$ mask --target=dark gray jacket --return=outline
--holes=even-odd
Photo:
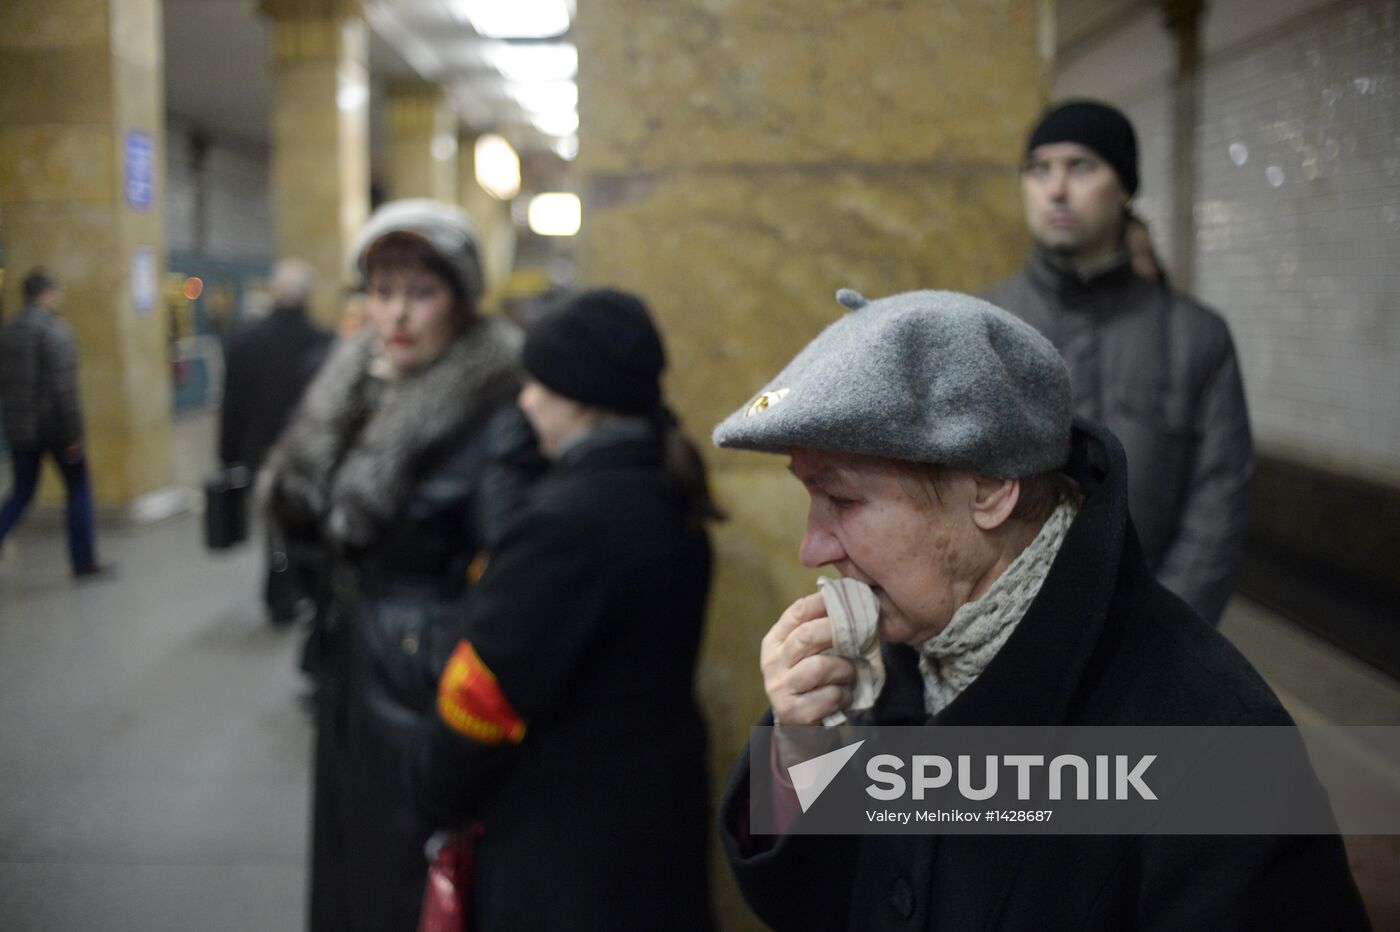
[[[1024,269],[986,294],[987,299],[1034,325],[1052,341],[1065,359],[1071,376],[1075,413],[1108,426],[1127,450],[1130,510],[1149,566],[1165,586],[1182,598],[1210,623],[1217,624],[1244,558],[1250,486],[1254,468],[1252,441],[1240,373],[1231,336],[1222,317],[1189,297],[1133,275],[1126,258],[1086,282],[1037,251]]]
[[[68,446],[82,439],[83,428],[78,395],[75,342],[69,327],[61,318],[37,304],[28,304],[0,328],[0,408],[9,445],[14,450],[31,451]]]

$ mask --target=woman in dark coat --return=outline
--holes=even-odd
[[[325,559],[324,588],[307,657],[318,677],[309,923],[311,930],[414,930],[426,873],[423,846],[433,830],[405,795],[401,775],[407,750],[422,743],[431,723],[435,683],[456,638],[448,633],[463,600],[472,561],[489,545],[498,508],[509,508],[510,495],[498,489],[488,493],[487,441],[511,412],[510,400],[518,389],[518,333],[506,322],[477,315],[482,275],[468,219],[456,208],[420,200],[390,203],[377,212],[360,238],[359,263],[366,280],[368,328],[342,342],[316,378],[286,435],[272,455],[266,477],[272,518],[289,538],[318,542]]]
[[[439,825],[479,825],[470,929],[707,929],[711,923],[707,896],[705,734],[692,691],[711,570],[711,552],[703,522],[718,516],[707,494],[701,461],[662,406],[658,379],[665,363],[661,341],[641,301],[617,291],[582,293],[542,320],[530,331],[524,354],[527,382],[518,399],[553,467],[533,490],[520,518],[503,535],[467,612],[464,634],[439,686],[439,720],[416,777]]]

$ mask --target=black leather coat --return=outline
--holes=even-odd
[[[510,499],[498,464],[489,462],[492,431],[473,423],[448,440],[419,474],[400,512],[369,549],[335,556],[312,650],[319,680],[312,894],[314,929],[413,930],[421,906],[426,865],[423,846],[436,826],[420,816],[401,779],[406,757],[426,740],[431,725],[437,679],[456,640],[467,599],[469,566],[486,548],[502,515],[494,510]],[[515,415],[508,409],[496,416],[508,422]]]
[[[513,332],[503,322],[477,321],[430,368],[389,380],[376,375],[373,336],[366,334],[341,344],[308,390],[297,417],[270,456],[265,472],[272,517],[285,536],[318,548],[323,562],[318,610],[307,659],[318,678],[309,926],[312,930],[410,932],[416,929],[426,874],[424,846],[434,827],[422,818],[401,777],[406,753],[423,740],[432,721],[434,690],[469,595],[470,566],[490,546],[521,495],[536,457],[505,458],[503,446],[534,441],[512,401],[517,386]]]

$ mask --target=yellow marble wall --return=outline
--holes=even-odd
[[[873,0],[664,0],[592,0],[579,8],[581,143],[578,165],[584,181],[583,278],[636,290],[652,304],[665,333],[672,363],[667,389],[682,419],[707,451],[719,495],[734,517],[716,533],[718,565],[700,686],[714,738],[716,787],[765,704],[758,667],[759,640],[791,600],[814,589],[814,574],[796,561],[807,497],[784,470],[785,458],[708,449],[712,425],[741,404],[838,313],[834,290],[850,286],[872,297],[920,287],[975,289],[1011,271],[1026,254],[1016,174],[1025,129],[1048,97],[1050,0],[964,0],[958,3],[890,3]],[[715,870],[725,928],[754,928],[723,870]]]
[[[351,280],[346,252],[369,212],[369,105],[367,31],[353,0],[263,0],[261,8],[271,19],[273,46],[273,94],[271,120],[272,203],[278,257],[299,256],[310,262],[319,274],[312,308],[316,318],[331,324],[338,318],[342,290]]]
[[[487,287],[485,302],[490,307],[497,302],[513,269],[517,240],[509,202],[501,201],[490,195],[476,182],[474,154],[475,137],[464,133],[460,138],[457,155],[459,203],[472,219],[480,240]]]
[[[139,309],[133,293],[133,256],[142,249],[153,258],[156,277],[164,272],[163,192],[164,138],[163,54],[160,0],[8,0],[0,6],[0,237],[8,271],[3,295],[6,310],[20,306],[20,282],[28,267],[43,264],[64,283],[65,296],[60,311],[73,328],[79,348],[80,384],[95,493],[99,506],[122,506],[169,483],[171,401],[165,325],[158,307]],[[126,202],[125,142],[130,131],[146,132],[152,141],[152,196],[149,206],[139,210]],[[50,501],[58,492],[57,483],[49,480],[45,492]]]
[[[389,135],[389,194],[391,198],[427,197],[451,203],[457,202],[458,184],[458,167],[456,118],[440,85],[418,81],[392,83],[388,88],[387,111]]]

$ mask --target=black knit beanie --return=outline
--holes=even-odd
[[[1030,135],[1026,149],[1027,156],[1040,145],[1067,142],[1083,145],[1102,157],[1116,172],[1128,196],[1134,195],[1138,187],[1138,154],[1136,136],[1130,121],[1116,108],[1100,102],[1089,100],[1076,100],[1062,104],[1047,111]]]
[[[654,411],[660,403],[660,376],[666,365],[664,348],[644,303],[635,296],[608,288],[578,293],[540,319],[528,332],[523,352],[523,365],[528,374],[553,392],[583,404],[629,414],[645,414]]]

